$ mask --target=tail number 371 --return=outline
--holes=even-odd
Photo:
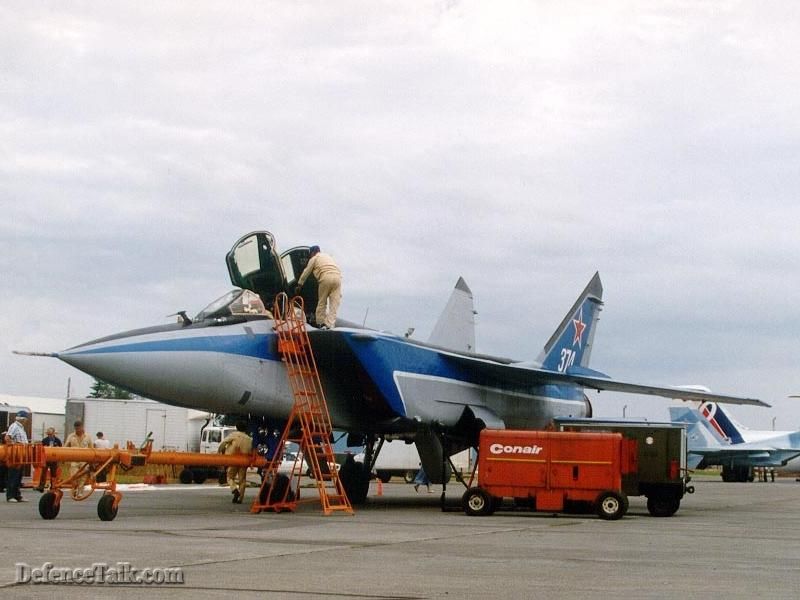
[[[560,361],[557,368],[558,371],[563,373],[570,367],[574,364],[576,356],[576,352],[572,351],[573,350],[566,348],[561,349]]]

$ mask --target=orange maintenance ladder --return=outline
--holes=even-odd
[[[290,299],[284,292],[276,297],[274,308],[275,329],[278,337],[278,351],[286,367],[294,404],[287,423],[269,466],[265,470],[260,492],[251,506],[251,512],[257,513],[266,510],[278,512],[285,510],[294,511],[299,501],[300,479],[303,473],[302,464],[304,459],[316,483],[324,514],[329,515],[337,510],[353,514],[352,507],[338,473],[332,445],[332,424],[306,328],[303,299],[299,296]],[[290,476],[278,473],[286,442],[296,442],[301,448]]]

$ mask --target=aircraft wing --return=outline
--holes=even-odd
[[[712,465],[734,464],[770,467],[777,467],[784,466],[791,460],[800,456],[800,449],[780,449],[748,444],[740,444],[696,447],[690,441],[688,451],[689,456],[694,455],[702,458],[707,466]]]
[[[484,358],[452,354],[441,352],[443,357],[469,369],[474,373],[500,382],[507,381],[522,385],[573,384],[600,391],[609,391],[658,396],[676,399],[717,402],[722,403],[752,405],[766,407],[770,405],[758,399],[716,394],[678,387],[656,386],[625,382],[609,378],[602,373],[579,367],[569,368],[565,373],[543,369],[523,363],[503,363]]]
[[[707,459],[713,459],[711,464],[717,464],[731,459],[742,460],[746,459],[760,466],[783,466],[790,460],[800,456],[800,449],[786,450],[755,446],[749,447],[745,443],[722,447],[690,447],[688,452],[700,455]]]

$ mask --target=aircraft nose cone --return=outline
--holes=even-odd
[[[205,398],[218,396],[224,377],[224,370],[217,354],[210,352],[189,352],[181,350],[183,340],[177,338],[170,328],[165,331],[152,328],[148,330],[122,333],[78,345],[58,353],[58,359],[100,380],[116,385],[141,396],[173,404],[190,406],[196,405]]]

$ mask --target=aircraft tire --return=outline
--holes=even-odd
[[[669,496],[654,496],[647,499],[647,508],[649,513],[655,517],[669,517],[674,515],[680,507],[680,499]]]
[[[56,504],[56,497],[55,493],[48,491],[41,496],[38,508],[41,517],[46,520],[51,520],[56,518],[59,513],[60,508],[60,504]]]
[[[191,484],[193,481],[193,474],[191,469],[185,468],[180,471],[179,476],[179,481],[183,484]]]
[[[467,490],[462,497],[462,506],[466,515],[471,516],[487,516],[491,515],[495,507],[493,498],[485,491],[478,487],[474,487]]]
[[[369,489],[370,475],[362,463],[354,461],[352,464],[343,466],[339,473],[339,477],[350,502],[353,505],[362,505],[366,503]]]
[[[118,511],[118,507],[114,507],[114,496],[110,494],[104,494],[99,500],[97,508],[98,517],[103,521],[113,521],[117,515]]]
[[[597,514],[601,519],[608,520],[618,520],[625,514],[627,505],[626,499],[619,493],[611,491],[601,492],[595,503],[595,509]]]

